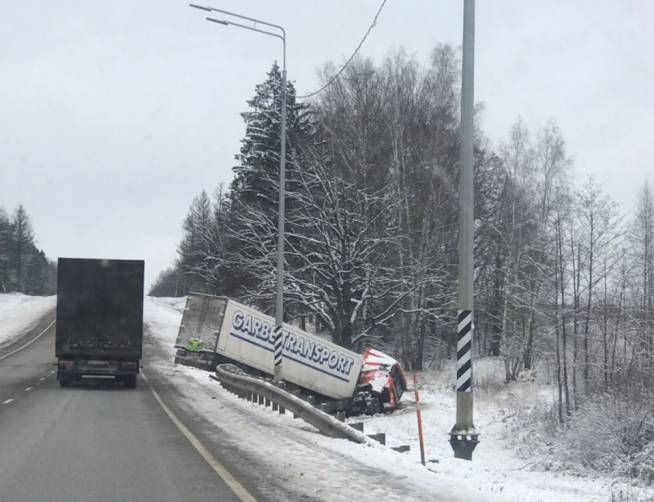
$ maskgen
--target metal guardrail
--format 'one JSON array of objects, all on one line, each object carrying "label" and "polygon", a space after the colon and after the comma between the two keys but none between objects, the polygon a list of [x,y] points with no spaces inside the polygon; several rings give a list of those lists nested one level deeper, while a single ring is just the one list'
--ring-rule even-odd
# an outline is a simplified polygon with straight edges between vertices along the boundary
[{"label": "metal guardrail", "polygon": [[231,364],[222,364],[217,366],[215,375],[209,375],[213,379],[219,381],[228,390],[253,401],[257,401],[261,404],[272,404],[274,410],[278,408],[281,414],[287,409],[303,420],[315,427],[322,433],[330,437],[347,439],[357,443],[370,443],[371,441],[366,435],[311,405],[311,404],[270,382],[261,380],[248,375],[235,365]]}]

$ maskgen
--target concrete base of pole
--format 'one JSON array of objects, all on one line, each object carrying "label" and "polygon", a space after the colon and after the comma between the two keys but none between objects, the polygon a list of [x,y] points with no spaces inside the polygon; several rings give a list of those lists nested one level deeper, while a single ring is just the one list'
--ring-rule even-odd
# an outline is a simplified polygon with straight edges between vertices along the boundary
[{"label": "concrete base of pole", "polygon": [[473,396],[472,392],[457,392],[456,399],[456,424],[452,429],[450,433],[450,444],[454,450],[455,458],[468,460],[472,460],[472,454],[479,441],[479,434],[474,426],[473,419]]},{"label": "concrete base of pole", "polygon": [[478,443],[479,443],[478,434],[458,434],[451,432],[449,441],[454,451],[455,458],[467,460],[472,460],[472,454]]}]

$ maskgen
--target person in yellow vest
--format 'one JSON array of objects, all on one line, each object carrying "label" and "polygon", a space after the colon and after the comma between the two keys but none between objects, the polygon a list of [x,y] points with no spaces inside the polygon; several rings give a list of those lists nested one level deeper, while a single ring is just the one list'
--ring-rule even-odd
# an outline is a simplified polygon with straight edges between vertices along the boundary
[{"label": "person in yellow vest", "polygon": [[186,349],[190,352],[198,352],[201,350],[202,346],[202,341],[196,338],[190,338],[186,345]]}]

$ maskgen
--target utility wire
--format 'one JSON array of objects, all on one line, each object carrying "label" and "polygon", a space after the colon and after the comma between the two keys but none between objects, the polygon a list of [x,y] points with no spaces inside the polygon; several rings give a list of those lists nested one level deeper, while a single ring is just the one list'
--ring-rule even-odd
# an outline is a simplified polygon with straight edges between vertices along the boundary
[{"label": "utility wire", "polygon": [[350,57],[339,70],[327,83],[317,90],[302,96],[298,96],[297,99],[303,99],[315,96],[324,90],[335,82],[346,68],[356,56],[361,48],[374,27],[375,27],[379,16],[388,0],[383,0],[368,29],[353,53]]}]

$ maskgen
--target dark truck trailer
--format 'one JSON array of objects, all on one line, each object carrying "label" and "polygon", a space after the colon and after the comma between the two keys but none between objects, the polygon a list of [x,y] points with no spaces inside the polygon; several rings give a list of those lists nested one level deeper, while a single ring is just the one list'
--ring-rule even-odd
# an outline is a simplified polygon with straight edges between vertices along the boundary
[{"label": "dark truck trailer", "polygon": [[138,260],[124,260],[59,258],[57,275],[56,356],[58,360],[57,378],[63,388],[83,378],[105,378],[121,381],[129,388],[135,388],[142,353],[144,261]]}]

